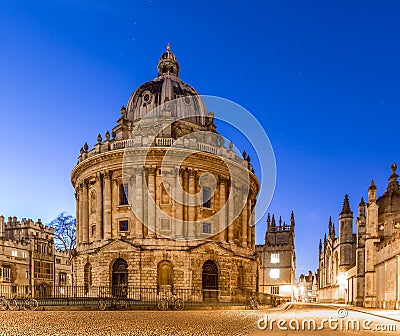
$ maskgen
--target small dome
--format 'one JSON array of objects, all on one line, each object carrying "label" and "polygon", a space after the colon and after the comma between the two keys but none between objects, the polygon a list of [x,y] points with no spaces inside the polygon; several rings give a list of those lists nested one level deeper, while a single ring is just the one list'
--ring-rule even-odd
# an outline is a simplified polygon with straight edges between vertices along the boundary
[{"label": "small dome", "polygon": [[[192,117],[191,120],[203,126],[207,124],[207,114],[204,102],[196,90],[188,84],[183,82],[178,76],[180,68],[175,55],[171,52],[169,44],[166,51],[162,54],[158,63],[158,77],[153,80],[143,84],[132,93],[127,105],[127,119],[133,122],[141,119],[146,115],[164,103],[170,103],[172,117],[183,118],[188,118]],[[176,105],[174,99],[182,98]]]}]

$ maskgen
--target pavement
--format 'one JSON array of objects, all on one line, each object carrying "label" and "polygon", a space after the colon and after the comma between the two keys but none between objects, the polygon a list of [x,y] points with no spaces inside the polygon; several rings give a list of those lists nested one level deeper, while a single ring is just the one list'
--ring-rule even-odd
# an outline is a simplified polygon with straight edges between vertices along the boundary
[{"label": "pavement", "polygon": [[356,307],[351,305],[333,305],[339,308],[343,307],[350,311],[355,311],[369,314],[377,317],[389,319],[396,322],[400,322],[400,310],[388,310],[373,308]]},{"label": "pavement", "polygon": [[[164,311],[29,311],[0,311],[0,336],[68,336],[72,335],[81,336],[131,336],[135,335],[154,336],[174,335],[179,336],[193,335],[198,336],[206,335],[210,336],[219,335],[234,336],[249,335],[253,336],[266,335],[351,335],[398,335],[400,328],[400,323],[391,320],[398,312],[363,309],[354,310],[352,306],[324,305],[301,303],[289,303],[273,308],[263,308],[259,310],[202,310]],[[358,331],[348,327],[354,327],[355,320],[362,327]],[[385,317],[376,316],[376,313],[389,315]],[[347,313],[343,317],[339,316],[339,311]],[[366,321],[370,321],[366,329],[363,324]],[[337,321],[330,325],[328,321]],[[278,327],[278,320],[283,320]],[[315,325],[308,323],[315,320]]]}]

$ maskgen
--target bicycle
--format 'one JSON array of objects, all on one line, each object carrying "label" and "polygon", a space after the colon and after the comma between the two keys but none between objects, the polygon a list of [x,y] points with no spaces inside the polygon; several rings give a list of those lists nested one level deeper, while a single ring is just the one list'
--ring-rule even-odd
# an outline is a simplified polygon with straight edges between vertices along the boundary
[{"label": "bicycle", "polygon": [[23,303],[22,304],[22,308],[23,306],[24,310],[35,310],[37,309],[39,305],[37,300],[30,295],[32,294],[28,294],[26,297],[22,298]]},{"label": "bicycle", "polygon": [[1,310],[8,310],[9,308],[9,303],[8,299],[5,298],[5,296],[1,296],[0,299],[0,304]]},{"label": "bicycle", "polygon": [[259,304],[256,300],[253,294],[252,297],[251,295],[248,301],[248,305],[249,309],[259,309]]},{"label": "bicycle", "polygon": [[159,298],[158,303],[158,309],[162,311],[164,311],[168,309],[168,307],[171,307],[171,309],[179,310],[183,310],[184,306],[184,303],[182,299],[177,297],[177,295],[176,294],[172,294],[168,297],[163,297]]},{"label": "bicycle", "polygon": [[125,299],[117,297],[99,297],[97,305],[99,310],[104,311],[109,305],[111,309],[123,310],[126,310],[128,306],[128,302]]}]

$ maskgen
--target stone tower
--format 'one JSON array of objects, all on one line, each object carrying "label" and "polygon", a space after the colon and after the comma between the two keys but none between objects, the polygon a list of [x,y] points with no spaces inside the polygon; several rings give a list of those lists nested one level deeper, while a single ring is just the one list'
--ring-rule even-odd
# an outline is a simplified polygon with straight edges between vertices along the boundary
[{"label": "stone tower", "polygon": [[348,196],[346,193],[344,200],[342,210],[339,216],[339,230],[340,252],[339,251],[340,258],[339,263],[339,267],[346,266],[346,267],[350,266],[353,262],[353,212],[351,211]]},{"label": "stone tower", "polygon": [[256,251],[260,257],[261,262],[259,276],[259,291],[261,292],[283,296],[292,299],[293,295],[292,288],[295,283],[296,261],[294,240],[295,236],[295,221],[294,214],[292,211],[289,225],[282,221],[281,216],[277,225],[274,215],[268,214],[267,221],[267,230],[265,236],[265,244],[256,246]]}]

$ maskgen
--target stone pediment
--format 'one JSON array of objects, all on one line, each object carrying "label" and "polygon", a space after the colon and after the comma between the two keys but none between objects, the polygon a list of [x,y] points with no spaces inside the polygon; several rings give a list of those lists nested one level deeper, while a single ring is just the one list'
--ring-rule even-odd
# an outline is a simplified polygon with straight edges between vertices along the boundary
[{"label": "stone pediment", "polygon": [[231,251],[221,246],[215,242],[207,242],[198,246],[197,246],[191,250],[191,252],[200,253],[210,253],[220,255],[231,255],[235,254]]},{"label": "stone pediment", "polygon": [[120,240],[113,240],[115,241],[109,243],[104,246],[100,247],[97,252],[119,252],[133,251],[137,251],[141,250],[137,247],[133,245],[128,242]]}]

